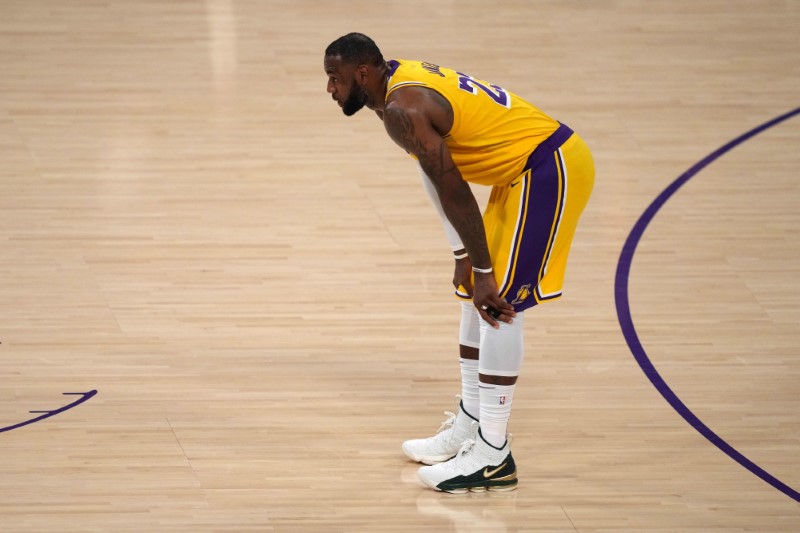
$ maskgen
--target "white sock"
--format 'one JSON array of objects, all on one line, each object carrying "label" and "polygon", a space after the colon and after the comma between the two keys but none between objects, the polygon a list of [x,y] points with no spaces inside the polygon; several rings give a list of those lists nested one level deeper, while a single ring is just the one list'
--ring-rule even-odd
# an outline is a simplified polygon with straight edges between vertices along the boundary
[{"label": "white sock", "polygon": [[480,383],[480,430],[485,441],[497,448],[502,448],[506,441],[507,427],[513,401],[515,385],[496,385]]},{"label": "white sock", "polygon": [[[479,364],[478,360],[460,358],[460,364],[462,380],[462,390],[461,394],[464,410],[473,418],[478,419],[479,414],[480,396],[478,386],[478,370]],[[476,349],[480,347],[480,317],[474,304],[470,301],[461,303],[462,307],[459,335],[459,343],[464,346]]]},{"label": "white sock", "polygon": [[[524,351],[523,333],[524,313],[517,313],[512,324],[500,322],[499,329],[495,329],[481,319],[480,330],[480,350],[479,373],[486,376],[517,377],[521,367]],[[508,423],[510,415],[515,385],[497,385],[480,382],[480,422],[481,434],[488,443],[499,448],[505,443]]]},{"label": "white sock", "polygon": [[475,419],[479,419],[480,404],[479,381],[478,383],[479,364],[479,360],[461,358],[460,361],[462,384],[462,390],[461,395],[463,408],[469,415]]}]

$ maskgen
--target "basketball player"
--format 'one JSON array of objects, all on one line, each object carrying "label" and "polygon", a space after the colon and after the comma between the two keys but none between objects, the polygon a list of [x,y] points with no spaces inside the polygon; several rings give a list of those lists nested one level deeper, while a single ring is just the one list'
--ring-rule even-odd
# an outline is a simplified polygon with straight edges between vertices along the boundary
[{"label": "basketball player", "polygon": [[[523,314],[527,308],[560,297],[568,254],[578,220],[588,200],[594,181],[594,164],[586,144],[573,131],[506,89],[457,71],[420,61],[385,60],[372,38],[352,32],[332,42],[325,51],[324,68],[328,77],[327,91],[349,117],[365,106],[377,113],[390,137],[417,161],[426,188],[439,212],[454,254],[456,295],[462,299],[459,347],[462,381],[461,399],[457,413],[448,419],[433,437],[406,441],[401,448],[410,459],[429,465],[419,469],[419,477],[426,486],[445,492],[512,490],[517,486],[516,466],[510,450],[507,428],[515,386],[523,357]],[[493,187],[483,217],[468,183]]]}]

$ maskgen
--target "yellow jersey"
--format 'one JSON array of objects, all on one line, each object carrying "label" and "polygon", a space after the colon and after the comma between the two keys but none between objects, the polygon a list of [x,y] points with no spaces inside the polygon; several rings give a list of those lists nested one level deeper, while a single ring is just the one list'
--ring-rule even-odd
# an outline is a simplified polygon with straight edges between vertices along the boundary
[{"label": "yellow jersey", "polygon": [[388,62],[390,70],[386,98],[394,91],[403,87],[416,86],[429,88],[441,94],[452,106],[454,115],[452,128],[444,138],[454,161],[466,181],[483,185],[507,185],[521,174],[527,159],[533,150],[559,127],[558,122],[518,96],[498,86],[456,71],[420,61],[392,60]]}]

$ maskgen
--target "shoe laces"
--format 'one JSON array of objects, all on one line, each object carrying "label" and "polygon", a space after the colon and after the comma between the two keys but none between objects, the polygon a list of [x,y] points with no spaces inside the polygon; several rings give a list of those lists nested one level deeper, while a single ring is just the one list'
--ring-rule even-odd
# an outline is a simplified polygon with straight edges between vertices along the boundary
[{"label": "shoe laces", "polygon": [[443,422],[437,431],[437,434],[445,431],[453,426],[455,422],[456,418],[456,414],[446,411],[443,413],[449,417]]},{"label": "shoe laces", "polygon": [[458,472],[463,462],[469,460],[468,456],[473,449],[476,443],[475,439],[467,439],[462,444],[454,458],[444,464],[447,469]]},{"label": "shoe laces", "polygon": [[463,443],[456,457],[461,457],[468,454],[474,446],[476,444],[476,440],[472,439],[466,439]]}]

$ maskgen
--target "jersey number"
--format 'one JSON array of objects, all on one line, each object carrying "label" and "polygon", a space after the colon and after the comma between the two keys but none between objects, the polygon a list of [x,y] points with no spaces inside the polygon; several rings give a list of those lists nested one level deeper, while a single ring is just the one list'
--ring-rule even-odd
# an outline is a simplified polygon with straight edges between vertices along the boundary
[{"label": "jersey number", "polygon": [[459,88],[472,94],[477,95],[479,89],[489,96],[494,102],[507,108],[510,108],[511,100],[507,91],[496,85],[486,85],[466,74],[457,71],[459,78]]}]

